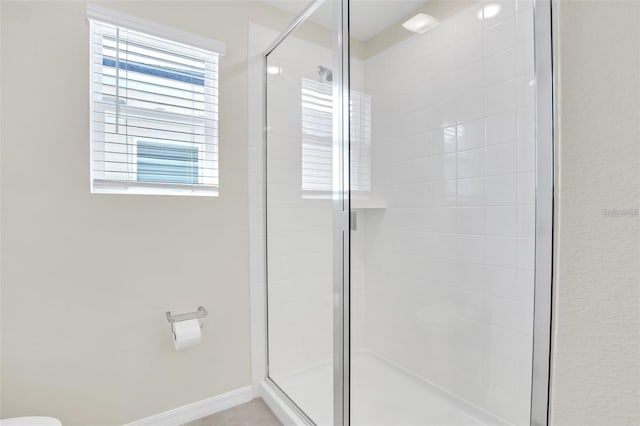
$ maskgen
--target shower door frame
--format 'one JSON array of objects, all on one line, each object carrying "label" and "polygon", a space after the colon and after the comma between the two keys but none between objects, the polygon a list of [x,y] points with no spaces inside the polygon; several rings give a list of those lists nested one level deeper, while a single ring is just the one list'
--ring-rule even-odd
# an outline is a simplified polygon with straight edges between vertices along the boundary
[{"label": "shower door frame", "polygon": [[349,421],[349,391],[349,333],[350,327],[349,318],[350,236],[349,135],[349,37],[348,24],[349,0],[311,0],[309,4],[269,46],[263,53],[263,74],[264,82],[263,101],[264,197],[264,207],[265,293],[265,374],[264,381],[305,424],[316,425],[313,421],[279,385],[269,375],[268,285],[267,208],[267,154],[268,102],[267,85],[268,79],[267,64],[268,56],[294,31],[299,28],[322,4],[335,2],[333,26],[339,30],[332,36],[332,45],[334,64],[340,64],[333,72],[333,96],[334,100],[333,121],[333,146],[334,166],[332,196],[333,229],[333,263],[334,267],[333,294],[333,403],[334,425],[347,425]]},{"label": "shower door frame", "polygon": [[534,12],[534,63],[536,160],[535,175],[535,240],[533,334],[530,426],[547,426],[549,421],[550,368],[551,354],[553,277],[554,195],[555,169],[554,163],[555,147],[554,133],[555,113],[555,71],[554,66],[555,52],[553,40],[553,8],[554,0],[533,0]]},{"label": "shower door frame", "polygon": [[[341,65],[334,72],[334,96],[339,98],[339,108],[334,109],[334,159],[339,165],[334,168],[333,193],[334,240],[334,278],[333,289],[334,301],[333,396],[334,426],[350,426],[350,270],[350,184],[349,137],[350,51],[349,0],[311,0],[307,7],[271,44],[263,53],[263,67],[264,85],[263,90],[264,204],[265,255],[264,298],[264,351],[265,369],[264,382],[303,422],[313,425],[313,421],[296,404],[269,376],[268,302],[267,247],[267,154],[267,56],[296,29],[302,25],[323,3],[333,1],[339,4],[334,15],[334,26],[339,29],[334,36],[334,62]],[[533,343],[531,385],[530,426],[547,426],[549,415],[550,369],[552,323],[554,196],[555,168],[554,163],[555,81],[552,15],[554,0],[533,0],[534,19],[536,162],[535,239]]]}]

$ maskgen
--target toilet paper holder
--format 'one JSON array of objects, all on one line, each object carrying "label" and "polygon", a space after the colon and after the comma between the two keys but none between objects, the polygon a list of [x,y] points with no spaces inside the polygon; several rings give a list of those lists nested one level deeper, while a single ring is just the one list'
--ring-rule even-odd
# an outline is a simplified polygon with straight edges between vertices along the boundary
[{"label": "toilet paper holder", "polygon": [[[170,311],[166,311],[166,317],[173,329],[173,326],[175,322],[183,321],[187,320],[196,319],[200,320],[206,317],[208,314],[207,310],[201,306],[197,308],[197,311],[188,313],[172,315]],[[199,320],[200,328],[203,328],[203,322]]]}]

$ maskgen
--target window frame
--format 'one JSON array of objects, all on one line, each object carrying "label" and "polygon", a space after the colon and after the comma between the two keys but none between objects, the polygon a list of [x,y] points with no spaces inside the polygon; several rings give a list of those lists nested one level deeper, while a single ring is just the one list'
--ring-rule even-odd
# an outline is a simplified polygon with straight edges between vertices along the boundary
[{"label": "window frame", "polygon": [[[90,45],[90,62],[89,66],[90,100],[90,189],[92,194],[131,194],[164,195],[213,196],[219,195],[220,178],[219,155],[219,58],[225,54],[225,43],[205,37],[91,5],[87,5],[87,15],[90,25],[89,41]],[[96,144],[101,143],[95,139],[99,131],[94,123],[96,114],[108,114],[106,105],[101,105],[97,102],[93,92],[97,83],[92,80],[96,74],[94,56],[101,53],[93,47],[95,35],[94,22],[118,27],[208,51],[217,56],[215,67],[210,69],[204,71],[218,77],[204,77],[214,78],[216,85],[212,95],[217,101],[210,106],[211,110],[206,111],[207,117],[187,117],[181,114],[164,111],[160,114],[150,109],[140,108],[141,115],[149,119],[166,119],[170,116],[177,121],[184,120],[186,125],[199,123],[206,129],[205,123],[213,121],[212,134],[206,135],[213,138],[213,143],[191,144],[198,146],[198,183],[151,182],[137,181],[137,146],[138,140],[154,142],[158,141],[170,144],[184,144],[189,146],[189,142],[166,140],[162,141],[153,135],[147,136],[126,136],[128,146],[133,148],[124,155],[132,156],[126,161],[133,166],[132,176],[125,180],[108,179],[95,170],[98,161],[95,157]],[[205,161],[217,164],[216,170],[199,167]],[[203,183],[203,178],[216,183],[213,185]],[[135,110],[135,107],[128,106],[128,110]]]}]

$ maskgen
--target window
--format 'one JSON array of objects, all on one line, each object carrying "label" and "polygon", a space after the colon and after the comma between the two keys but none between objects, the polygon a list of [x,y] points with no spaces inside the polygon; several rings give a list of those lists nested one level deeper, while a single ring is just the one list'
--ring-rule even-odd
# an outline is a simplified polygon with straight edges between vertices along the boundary
[{"label": "window", "polygon": [[[332,191],[332,125],[333,117],[332,84],[302,78],[302,191],[325,193]],[[366,94],[353,90],[350,93],[350,161],[351,167],[350,186],[353,191],[367,192],[371,190],[371,97]]]},{"label": "window", "polygon": [[90,6],[88,10],[91,28],[91,188],[96,193],[168,194],[177,195],[218,195],[218,60],[225,47],[218,42]]},{"label": "window", "polygon": [[192,144],[179,145],[177,144],[170,144],[163,141],[154,141],[138,140],[136,145],[137,149],[136,157],[137,161],[137,181],[142,182],[176,183],[193,184],[197,184],[199,179],[199,152],[198,147]]}]

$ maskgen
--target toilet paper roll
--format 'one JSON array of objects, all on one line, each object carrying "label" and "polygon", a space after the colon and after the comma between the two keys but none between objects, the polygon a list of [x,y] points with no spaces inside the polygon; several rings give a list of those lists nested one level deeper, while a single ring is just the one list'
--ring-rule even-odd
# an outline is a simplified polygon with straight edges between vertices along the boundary
[{"label": "toilet paper roll", "polygon": [[201,328],[198,319],[189,319],[191,320],[180,321],[173,323],[173,337],[174,345],[176,350],[182,350],[197,345],[201,340]]}]

